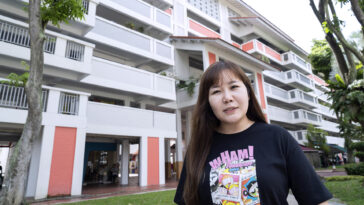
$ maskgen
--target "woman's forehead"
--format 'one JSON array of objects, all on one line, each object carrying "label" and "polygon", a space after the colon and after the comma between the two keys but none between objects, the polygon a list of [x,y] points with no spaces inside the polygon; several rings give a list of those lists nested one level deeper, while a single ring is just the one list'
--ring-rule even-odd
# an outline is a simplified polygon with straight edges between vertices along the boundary
[{"label": "woman's forehead", "polygon": [[234,73],[231,71],[225,70],[221,72],[220,72],[218,76],[215,80],[213,84],[213,86],[219,86],[225,83],[230,83],[232,81],[241,81],[241,79]]}]

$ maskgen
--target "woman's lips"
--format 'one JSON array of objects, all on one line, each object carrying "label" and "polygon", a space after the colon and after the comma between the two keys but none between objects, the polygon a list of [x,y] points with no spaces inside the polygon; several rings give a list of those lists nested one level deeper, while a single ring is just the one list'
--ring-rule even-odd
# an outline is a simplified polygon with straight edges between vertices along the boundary
[{"label": "woman's lips", "polygon": [[224,109],[223,112],[228,114],[233,112],[238,108],[236,107],[229,107],[231,108]]}]

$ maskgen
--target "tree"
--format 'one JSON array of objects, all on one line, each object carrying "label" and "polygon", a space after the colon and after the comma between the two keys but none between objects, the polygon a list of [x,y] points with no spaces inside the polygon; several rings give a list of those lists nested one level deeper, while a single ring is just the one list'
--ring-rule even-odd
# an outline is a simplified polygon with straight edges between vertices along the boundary
[{"label": "tree", "polygon": [[45,41],[45,29],[49,21],[58,27],[61,22],[67,22],[70,20],[83,19],[83,11],[82,0],[30,0],[27,6],[29,21],[30,47],[31,51],[29,77],[25,85],[25,89],[29,108],[27,118],[20,138],[13,150],[9,160],[9,166],[7,170],[7,174],[5,180],[5,188],[2,189],[1,195],[0,204],[25,204],[24,199],[33,144],[34,141],[41,136],[42,109],[41,96],[44,58],[43,53],[43,45]]},{"label": "tree", "polygon": [[328,134],[327,132],[321,129],[317,128],[316,128],[311,124],[307,126],[307,135],[306,133],[307,141],[306,146],[309,147],[317,149],[322,151],[326,157],[329,154],[330,150],[330,149],[326,142],[326,137]]},{"label": "tree", "polygon": [[364,141],[361,142],[353,143],[352,148],[356,150],[356,153],[355,151],[354,155],[359,158],[361,162],[364,162]]},{"label": "tree", "polygon": [[[331,109],[335,111],[339,121],[341,134],[345,137],[345,145],[348,150],[349,158],[349,163],[352,159],[350,156],[350,150],[351,139],[362,138],[364,133],[364,83],[363,74],[364,54],[363,49],[359,47],[357,42],[363,41],[351,41],[345,38],[342,32],[343,27],[345,22],[339,19],[336,12],[333,0],[318,0],[317,7],[314,0],[309,0],[312,10],[323,28],[325,35],[326,42],[321,41],[315,43],[314,47],[310,56],[311,62],[314,68],[314,72],[320,74],[326,81],[331,91],[326,93],[332,101]],[[337,0],[334,2],[344,4],[350,4],[352,12],[362,27],[360,32],[364,33],[364,0]],[[337,68],[334,74],[335,78],[330,78],[330,74],[335,64]],[[335,57],[336,62],[328,62],[332,55]],[[327,45],[330,47],[332,52],[327,52]],[[358,123],[362,126],[354,125]]]}]

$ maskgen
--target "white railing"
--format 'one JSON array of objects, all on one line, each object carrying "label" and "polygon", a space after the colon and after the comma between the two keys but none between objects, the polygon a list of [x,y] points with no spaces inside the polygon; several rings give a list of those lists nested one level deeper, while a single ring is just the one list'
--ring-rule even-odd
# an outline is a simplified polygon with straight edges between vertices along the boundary
[{"label": "white railing", "polygon": [[[91,32],[96,34],[106,39],[101,42],[104,43],[111,43],[115,46],[117,46],[121,49],[125,49],[131,52],[153,58],[157,57],[161,57],[165,59],[169,62],[173,62],[173,47],[169,44],[165,42],[158,40],[146,35],[123,26],[99,17],[97,16],[95,26]],[[143,53],[147,51],[149,53]],[[93,38],[92,35],[91,33],[91,38]],[[100,41],[99,39],[94,39]]]},{"label": "white railing", "polygon": [[176,131],[176,115],[174,114],[154,111],[142,109],[123,106],[114,105],[89,101],[87,107],[87,118],[88,128],[92,130],[94,126],[95,127],[106,129],[108,132],[115,129],[120,130],[135,130],[139,131],[142,129],[155,130]]},{"label": "white railing", "polygon": [[82,4],[84,9],[83,11],[87,16],[89,9],[89,0],[82,0]]},{"label": "white railing", "polygon": [[312,73],[312,69],[310,64],[300,57],[291,51],[284,53],[281,55],[283,56],[282,61],[284,65],[290,64],[292,63],[303,70],[309,73]]},{"label": "white railing", "polygon": [[112,0],[112,1],[125,8],[129,10],[131,13],[130,15],[134,17],[134,18],[138,18],[138,15],[142,15],[138,19],[148,18],[143,20],[152,25],[161,25],[169,29],[172,29],[172,19],[171,15],[141,0]]},{"label": "white railing", "polygon": [[79,106],[79,95],[61,92],[60,97],[58,113],[63,114],[73,115],[77,115],[78,114]]},{"label": "white railing", "polygon": [[243,50],[250,53],[256,52],[260,53],[274,61],[278,63],[282,64],[282,58],[281,54],[270,47],[259,41],[255,39],[243,44],[242,47]]},{"label": "white railing", "polygon": [[66,52],[66,53],[65,57],[71,59],[78,61],[83,61],[84,59],[84,54],[85,46],[71,41],[67,41]]},{"label": "white railing", "polygon": [[[28,105],[26,97],[26,95],[24,87],[11,86],[11,85],[4,84],[0,84],[0,107],[6,107],[18,109],[28,109]],[[42,109],[44,113],[46,110],[46,106],[48,95],[48,90],[42,90]]]},{"label": "white railing", "polygon": [[[30,46],[30,39],[29,30],[26,28],[8,23],[0,20],[0,41],[2,41],[29,48]],[[54,54],[56,45],[56,37],[50,36],[51,35],[46,35],[46,39],[43,46],[44,52]]]},{"label": "white railing", "polygon": [[92,70],[90,75],[81,80],[82,82],[91,84],[96,85],[102,85],[102,86],[125,91],[143,94],[146,95],[175,100],[176,96],[175,85],[175,80],[172,78],[164,76],[133,67],[99,58],[94,57],[92,61]]},{"label": "white railing", "polygon": [[304,110],[293,110],[295,111],[290,111],[292,112],[293,120],[301,122],[310,123],[317,125],[320,125],[322,121],[322,119],[321,115],[311,112]]},{"label": "white railing", "polygon": [[301,83],[302,84],[306,85],[307,87],[314,88],[314,81],[307,77],[301,73],[295,70],[291,70],[291,71],[284,72],[286,73],[286,79],[289,81],[293,81],[295,80]]}]

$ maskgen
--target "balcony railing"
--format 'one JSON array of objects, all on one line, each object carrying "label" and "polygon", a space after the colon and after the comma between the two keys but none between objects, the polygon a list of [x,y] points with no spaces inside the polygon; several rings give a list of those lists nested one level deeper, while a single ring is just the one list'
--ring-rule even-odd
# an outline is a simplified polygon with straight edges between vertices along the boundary
[{"label": "balcony railing", "polygon": [[280,121],[292,124],[299,124],[306,125],[308,124],[321,125],[322,120],[322,116],[318,114],[305,110],[301,109],[295,110],[290,111],[282,108],[269,105],[268,106],[268,112],[271,120]]},{"label": "balcony railing", "polygon": [[59,107],[58,113],[63,114],[73,115],[77,115],[78,114],[79,106],[79,95],[61,92],[60,96]]},{"label": "balcony railing", "polygon": [[194,20],[190,19],[188,19],[189,25],[189,29],[194,33],[195,33],[200,36],[207,37],[221,38],[221,36],[220,34],[205,26],[201,24]]},{"label": "balcony railing", "polygon": [[317,99],[301,90],[297,89],[291,90],[288,91],[275,86],[267,83],[264,83],[265,89],[265,91],[268,97],[271,97],[287,103],[290,103],[307,108],[313,108],[318,106]]},{"label": "balcony railing", "polygon": [[242,49],[247,52],[250,53],[258,52],[259,53],[267,57],[276,62],[281,64],[282,63],[282,59],[281,54],[276,51],[268,46],[259,41],[254,39],[242,45]]},{"label": "balcony railing", "polygon": [[87,15],[89,10],[89,0],[82,0],[82,4],[84,9],[83,8],[83,12]]},{"label": "balcony railing", "polygon": [[[26,28],[8,23],[0,20],[0,41],[2,41],[29,48],[30,46],[30,39],[29,30]],[[56,45],[56,37],[50,36],[51,35],[46,35],[46,39],[43,46],[44,52],[54,54]]]},{"label": "balcony railing", "polygon": [[290,51],[283,54],[283,59],[282,64],[285,65],[286,65],[291,68],[297,68],[306,73],[307,74],[308,74],[312,73],[312,69],[310,64],[300,57],[294,53]]},{"label": "balcony railing", "polygon": [[264,74],[265,76],[273,78],[285,84],[289,84],[296,88],[314,90],[315,88],[314,81],[304,75],[296,70],[288,70],[290,71],[282,72],[268,71],[264,71]]},{"label": "balcony railing", "polygon": [[[175,132],[176,128],[176,115],[174,114],[167,113],[135,108],[123,106],[113,105],[103,103],[91,102],[89,100],[87,107],[87,125],[89,132],[96,133],[102,129],[106,129],[108,133],[115,130],[126,131],[135,131],[140,132],[141,129],[170,131]],[[105,133],[105,130],[101,130],[101,132]],[[124,132],[119,134],[125,134]]]},{"label": "balcony railing", "polygon": [[170,30],[172,29],[172,19],[171,15],[145,2],[140,0],[110,0],[112,1],[128,10],[124,12],[129,13],[129,15],[144,21],[151,24],[152,25],[160,25]]},{"label": "balcony railing", "polygon": [[[173,47],[169,44],[158,40],[146,35],[130,29],[115,23],[99,17],[97,17],[95,26],[91,32],[90,37],[97,41],[99,41],[103,43],[112,44],[112,46],[116,46],[121,49],[123,49],[136,54],[141,55],[145,57],[154,58],[159,61],[159,57],[163,57],[163,62],[166,61],[170,64],[173,64]],[[94,34],[97,34],[97,37],[94,37]],[[104,38],[104,40],[100,40],[100,38]]]},{"label": "balcony railing", "polygon": [[[5,107],[19,109],[28,109],[28,104],[24,87],[11,86],[11,85],[4,84],[0,84],[0,107]],[[46,111],[46,107],[48,95],[48,90],[42,90],[42,109],[44,113]]]},{"label": "balcony railing", "polygon": [[85,47],[82,45],[71,41],[67,41],[66,52],[66,56],[64,57],[71,59],[82,62],[84,59],[84,53]]}]

